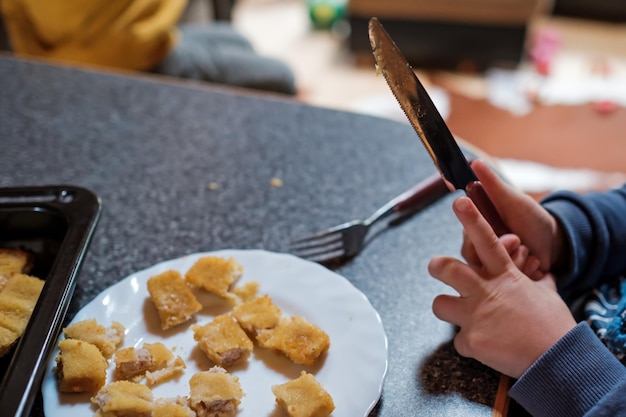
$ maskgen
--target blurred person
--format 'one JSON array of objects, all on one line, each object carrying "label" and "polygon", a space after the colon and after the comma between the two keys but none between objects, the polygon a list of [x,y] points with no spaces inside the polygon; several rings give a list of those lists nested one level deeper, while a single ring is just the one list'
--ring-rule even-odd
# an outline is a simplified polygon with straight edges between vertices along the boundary
[{"label": "blurred person", "polygon": [[[454,346],[460,355],[473,358],[502,373],[517,379],[508,394],[534,416],[626,416],[626,408],[626,268],[626,185],[609,191],[578,194],[567,191],[555,192],[539,202],[507,185],[481,160],[472,164],[477,176],[511,233],[498,238],[469,198],[460,196],[453,204],[453,210],[465,230],[461,253],[465,261],[441,255],[430,260],[429,271],[432,276],[456,290],[456,295],[444,294],[437,296],[433,303],[433,311],[438,318],[458,326],[459,330],[454,339]],[[572,306],[587,295],[580,321],[574,317]]]},{"label": "blurred person", "polygon": [[5,47],[18,55],[31,56],[103,67],[152,72],[184,78],[277,92],[291,95],[295,93],[294,75],[288,66],[278,60],[256,54],[249,41],[235,30],[229,22],[213,22],[209,24],[178,24],[187,4],[186,0],[0,0],[0,6],[6,37]]}]

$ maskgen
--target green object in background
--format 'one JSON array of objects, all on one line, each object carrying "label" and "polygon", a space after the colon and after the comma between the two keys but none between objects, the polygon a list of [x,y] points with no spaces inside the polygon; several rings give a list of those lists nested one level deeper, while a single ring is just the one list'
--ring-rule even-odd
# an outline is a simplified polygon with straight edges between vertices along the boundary
[{"label": "green object in background", "polygon": [[338,22],[346,18],[347,0],[307,0],[309,15],[314,28],[319,29],[330,29]]}]

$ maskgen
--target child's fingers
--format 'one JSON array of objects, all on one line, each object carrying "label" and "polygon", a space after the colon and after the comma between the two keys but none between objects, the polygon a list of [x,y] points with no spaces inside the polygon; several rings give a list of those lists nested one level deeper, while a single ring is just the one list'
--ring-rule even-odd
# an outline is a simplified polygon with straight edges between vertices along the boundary
[{"label": "child's fingers", "polygon": [[[518,236],[513,234],[507,234],[500,237],[500,239],[507,252],[513,257],[514,254],[521,258],[524,254],[528,254],[528,249],[521,245],[521,242]],[[464,229],[463,231],[463,242],[461,248],[461,254],[468,264],[469,264],[476,268],[481,268],[482,264],[476,252],[476,250]],[[514,259],[515,264],[519,266],[515,258]],[[523,248],[521,252],[518,249]]]},{"label": "child's fingers", "polygon": [[540,269],[540,262],[538,258],[529,254],[521,267],[518,264],[518,268],[523,272],[523,274],[533,279],[538,276],[539,272],[541,276],[544,274]]},{"label": "child's fingers", "polygon": [[516,253],[521,250],[520,255],[526,254],[527,256],[528,252],[526,247],[522,245],[520,239],[517,235],[511,234],[506,234],[499,237],[507,253],[511,254]]},{"label": "child's fingers", "polygon": [[505,271],[509,266],[511,262],[511,258],[502,243],[495,234],[489,223],[485,220],[471,200],[466,197],[459,197],[453,204],[453,208],[457,217],[462,224],[469,238],[475,247],[476,253],[481,263],[486,269],[489,274],[496,275]]},{"label": "child's fingers", "polygon": [[478,279],[475,273],[471,267],[454,258],[442,256],[432,258],[428,266],[429,273],[435,278],[454,289],[462,296],[466,296],[472,293]]},{"label": "child's fingers", "polygon": [[467,263],[478,268],[482,266],[477,254],[475,248],[473,244],[467,235],[464,229],[463,232],[463,239],[460,252],[462,257],[466,260]]},{"label": "child's fingers", "polygon": [[511,251],[507,250],[514,264],[522,271],[526,264],[529,255],[527,247],[522,245],[518,247]]},{"label": "child's fingers", "polygon": [[462,301],[460,297],[444,294],[443,295],[439,295],[433,300],[432,307],[433,312],[437,318],[460,327],[462,326],[464,321],[463,318],[468,316],[463,308]]}]

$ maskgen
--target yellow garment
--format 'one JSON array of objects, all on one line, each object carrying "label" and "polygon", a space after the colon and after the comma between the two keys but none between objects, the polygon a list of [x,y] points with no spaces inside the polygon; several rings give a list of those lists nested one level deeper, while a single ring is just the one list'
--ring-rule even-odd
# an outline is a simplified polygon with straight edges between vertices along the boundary
[{"label": "yellow garment", "polygon": [[12,48],[17,53],[88,64],[136,70],[148,70],[160,62],[173,47],[177,39],[176,25],[186,5],[187,0],[0,0],[1,9]]}]

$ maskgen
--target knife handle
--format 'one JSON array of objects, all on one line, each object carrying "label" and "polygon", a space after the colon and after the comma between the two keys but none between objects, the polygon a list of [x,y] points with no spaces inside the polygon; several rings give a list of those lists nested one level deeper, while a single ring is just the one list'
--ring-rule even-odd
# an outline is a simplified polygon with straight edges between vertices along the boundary
[{"label": "knife handle", "polygon": [[495,207],[487,195],[482,185],[479,181],[473,181],[467,185],[465,191],[467,195],[474,203],[484,217],[492,227],[498,237],[511,231],[505,224]]}]

